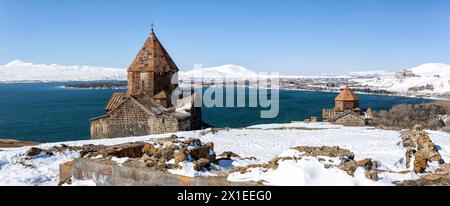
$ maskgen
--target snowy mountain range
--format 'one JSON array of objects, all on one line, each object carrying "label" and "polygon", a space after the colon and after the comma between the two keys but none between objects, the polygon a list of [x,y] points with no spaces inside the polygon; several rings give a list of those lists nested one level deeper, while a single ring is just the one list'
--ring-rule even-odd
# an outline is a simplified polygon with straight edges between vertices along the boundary
[{"label": "snowy mountain range", "polygon": [[248,79],[258,77],[258,74],[253,71],[241,66],[240,66],[230,64],[224,65],[214,67],[198,69],[183,72],[182,70],[179,74],[180,79],[194,79],[198,78],[211,79],[215,78],[217,79],[221,79],[225,78],[230,79]]},{"label": "snowy mountain range", "polygon": [[127,73],[125,69],[89,66],[66,66],[55,64],[36,64],[25,62],[19,60],[15,60],[5,65],[0,65],[0,82],[58,82],[81,81],[113,80],[127,80]]},{"label": "snowy mountain range", "polygon": [[[283,78],[348,78],[362,86],[364,86],[374,89],[381,89],[403,94],[426,95],[441,94],[450,93],[450,65],[439,63],[428,63],[416,67],[400,70],[396,72],[389,72],[381,70],[352,72],[347,74],[335,75],[295,76],[279,76]],[[19,60],[15,60],[5,65],[0,65],[0,82],[57,82],[80,81],[119,80],[127,80],[126,68],[114,68],[91,66],[67,66],[55,64],[36,64],[25,62]],[[219,66],[178,72],[180,79],[202,78],[209,79],[213,78],[242,79],[249,79],[264,76],[242,66],[229,64]]]}]

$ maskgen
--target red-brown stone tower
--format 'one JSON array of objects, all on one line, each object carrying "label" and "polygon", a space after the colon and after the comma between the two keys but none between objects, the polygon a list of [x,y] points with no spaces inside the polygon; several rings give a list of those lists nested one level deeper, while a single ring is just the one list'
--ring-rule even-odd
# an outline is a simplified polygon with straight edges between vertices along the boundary
[{"label": "red-brown stone tower", "polygon": [[358,107],[359,107],[359,99],[357,95],[351,91],[349,87],[346,85],[342,91],[340,93],[335,99],[335,110],[338,111],[352,110]]},{"label": "red-brown stone tower", "polygon": [[[170,96],[173,90],[178,87],[177,81],[178,79],[173,75],[178,72],[178,68],[165,49],[157,38],[152,28],[150,35],[132,62],[128,69],[128,83],[127,87],[129,96],[137,96],[146,95],[154,99],[162,105],[166,107],[170,105]],[[172,77],[174,77],[173,84],[172,83]]]}]

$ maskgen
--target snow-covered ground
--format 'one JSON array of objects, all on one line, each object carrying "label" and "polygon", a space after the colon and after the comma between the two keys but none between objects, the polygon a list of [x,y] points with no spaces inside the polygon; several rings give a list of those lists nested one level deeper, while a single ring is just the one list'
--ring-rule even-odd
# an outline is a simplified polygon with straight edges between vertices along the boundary
[{"label": "snow-covered ground", "polygon": [[[278,156],[293,156],[298,155],[289,148],[297,146],[339,146],[353,152],[356,160],[371,158],[381,163],[381,169],[396,171],[406,170],[403,161],[404,153],[399,132],[393,131],[376,129],[369,127],[347,127],[322,123],[292,123],[288,124],[280,124],[258,125],[242,129],[219,130],[218,132],[201,135],[200,131],[180,132],[175,134],[180,137],[196,137],[205,142],[210,141],[214,142],[215,151],[218,155],[224,151],[231,151],[238,154],[242,157],[255,157],[255,160],[237,160],[231,164],[235,166],[240,166],[257,163],[265,163]],[[357,171],[353,177],[336,168],[325,169],[323,165],[313,158],[309,162],[304,158],[300,160],[286,160],[281,162],[277,170],[263,171],[259,168],[252,169],[251,172],[240,175],[233,173],[227,178],[231,181],[256,180],[264,180],[267,184],[280,185],[389,185],[392,181],[419,178],[413,173],[400,174],[396,173],[383,173],[377,182],[365,178],[362,171]],[[25,152],[29,147],[4,149],[0,153],[0,185],[56,185],[58,181],[58,165],[77,157],[78,153],[69,151],[62,153],[56,153],[52,156],[42,155],[27,161],[28,166],[20,164],[20,159],[25,157]],[[167,137],[172,134],[157,135],[99,140],[90,140],[63,142],[67,145],[100,144],[110,145],[128,142],[149,140],[151,138]],[[450,133],[428,131],[431,138],[437,146],[444,160],[450,163]],[[48,148],[62,143],[39,144],[39,148]],[[178,174],[184,175],[183,171],[174,171]]]}]

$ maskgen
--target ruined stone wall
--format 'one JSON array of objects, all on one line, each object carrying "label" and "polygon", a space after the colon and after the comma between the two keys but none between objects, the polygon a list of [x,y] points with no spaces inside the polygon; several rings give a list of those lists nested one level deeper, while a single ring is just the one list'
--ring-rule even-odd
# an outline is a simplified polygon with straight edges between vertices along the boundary
[{"label": "ruined stone wall", "polygon": [[327,122],[332,121],[330,120],[334,119],[335,115],[335,110],[333,109],[323,109],[322,112],[322,121]]},{"label": "ruined stone wall", "polygon": [[171,116],[163,114],[161,115],[154,115],[146,112],[137,104],[130,100],[128,100],[113,112],[107,116],[103,118],[96,119],[91,122],[91,139],[110,138],[132,136],[138,136],[152,134],[156,134],[174,132],[178,131],[178,120]]},{"label": "ruined stone wall", "polygon": [[365,121],[364,119],[354,115],[349,114],[340,118],[335,121],[338,124],[340,124],[348,126],[363,126],[365,125]]}]

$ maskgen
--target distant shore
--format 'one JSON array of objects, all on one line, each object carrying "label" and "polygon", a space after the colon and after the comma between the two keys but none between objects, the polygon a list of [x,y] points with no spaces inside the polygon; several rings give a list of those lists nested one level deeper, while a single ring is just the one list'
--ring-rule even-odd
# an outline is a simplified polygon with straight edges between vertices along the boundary
[{"label": "distant shore", "polygon": [[21,141],[10,139],[0,139],[0,148],[8,148],[19,147],[28,146],[32,146],[40,144],[40,143],[37,142]]},{"label": "distant shore", "polygon": [[[87,83],[71,84],[67,84],[63,86],[64,88],[79,89],[126,89],[127,85],[127,81],[119,81],[117,82],[107,82]],[[369,91],[358,91],[358,89],[354,92],[360,94],[374,95],[391,96],[396,97],[400,97],[415,98],[424,99],[437,100],[450,101],[448,98],[441,97],[427,96],[417,96],[402,94],[394,92],[377,90],[373,92]],[[339,88],[334,89],[315,89],[299,88],[295,88],[279,87],[278,89],[282,90],[303,91],[327,92],[335,93],[339,92]],[[237,87],[241,87],[254,88],[254,87],[245,86],[241,85],[237,85]],[[198,84],[196,87],[197,88],[201,87]],[[215,86],[213,85],[203,85],[206,86]],[[180,87],[183,87],[183,84],[180,84]]]}]

